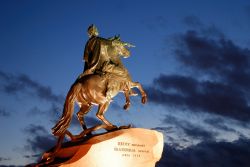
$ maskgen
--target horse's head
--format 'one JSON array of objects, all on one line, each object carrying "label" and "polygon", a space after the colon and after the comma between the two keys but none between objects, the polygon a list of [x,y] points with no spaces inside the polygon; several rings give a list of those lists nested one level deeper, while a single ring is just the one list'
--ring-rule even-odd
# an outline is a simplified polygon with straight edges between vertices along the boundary
[{"label": "horse's head", "polygon": [[130,56],[130,52],[128,48],[131,47],[136,47],[131,44],[124,42],[120,40],[120,37],[116,36],[110,40],[112,40],[112,47],[113,45],[115,52],[116,50],[117,55],[124,56],[122,57],[126,58]]}]

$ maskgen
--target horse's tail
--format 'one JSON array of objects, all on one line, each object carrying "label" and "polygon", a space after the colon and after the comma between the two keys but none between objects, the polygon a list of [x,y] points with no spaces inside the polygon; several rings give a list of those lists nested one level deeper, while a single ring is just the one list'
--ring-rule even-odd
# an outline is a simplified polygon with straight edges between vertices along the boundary
[{"label": "horse's tail", "polygon": [[52,134],[55,136],[59,136],[63,135],[69,126],[74,112],[74,103],[76,99],[78,92],[79,94],[80,89],[80,85],[78,84],[73,84],[68,93],[65,101],[64,106],[63,113],[61,118],[52,129]]}]

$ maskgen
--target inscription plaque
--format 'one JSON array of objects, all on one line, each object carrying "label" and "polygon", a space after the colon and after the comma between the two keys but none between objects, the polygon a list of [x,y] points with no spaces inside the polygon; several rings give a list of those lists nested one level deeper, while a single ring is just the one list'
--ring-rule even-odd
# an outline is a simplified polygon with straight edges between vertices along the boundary
[{"label": "inscription plaque", "polygon": [[62,150],[57,153],[57,158],[67,158],[62,156],[66,153],[72,157],[67,161],[57,166],[66,167],[80,166],[87,167],[150,167],[154,167],[156,162],[160,159],[162,154],[163,148],[163,137],[162,133],[152,130],[137,128],[130,128],[116,131],[94,137],[89,140],[83,144],[78,146],[66,148],[62,148]]}]

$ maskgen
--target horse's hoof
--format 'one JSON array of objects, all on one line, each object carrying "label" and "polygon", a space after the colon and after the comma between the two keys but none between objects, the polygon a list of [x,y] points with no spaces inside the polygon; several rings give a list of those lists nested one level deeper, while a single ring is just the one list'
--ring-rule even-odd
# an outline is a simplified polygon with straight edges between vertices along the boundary
[{"label": "horse's hoof", "polygon": [[85,135],[88,137],[89,137],[93,136],[92,132],[90,132]]},{"label": "horse's hoof", "polygon": [[42,159],[42,160],[47,161],[45,160],[49,159],[49,156],[50,158],[52,154],[50,153],[52,152],[45,152],[44,154],[43,152]]},{"label": "horse's hoof", "polygon": [[142,102],[144,105],[147,101],[147,96],[143,96],[142,99],[141,103]]},{"label": "horse's hoof", "polygon": [[120,126],[119,129],[128,129],[132,127],[132,125],[130,124],[128,125]]},{"label": "horse's hoof", "polygon": [[45,152],[42,157],[42,160],[40,161],[42,161],[46,164],[48,164],[52,162],[53,160],[54,162],[55,157],[54,153],[50,152]]},{"label": "horse's hoof", "polygon": [[107,129],[107,131],[110,131],[108,132],[113,131],[119,129],[116,125],[111,125],[113,126],[109,126]]},{"label": "horse's hoof", "polygon": [[115,125],[112,125],[112,129],[117,129],[119,128]]},{"label": "horse's hoof", "polygon": [[123,108],[125,109],[123,110],[128,110],[130,107],[130,103],[126,104],[125,104]]}]

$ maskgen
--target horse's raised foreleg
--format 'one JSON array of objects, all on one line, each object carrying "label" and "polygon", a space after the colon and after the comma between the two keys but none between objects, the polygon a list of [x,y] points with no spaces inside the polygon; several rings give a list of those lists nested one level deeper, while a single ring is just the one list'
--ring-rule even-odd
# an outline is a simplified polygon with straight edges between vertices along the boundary
[{"label": "horse's raised foreleg", "polygon": [[107,110],[110,104],[110,101],[107,102],[103,104],[100,104],[98,110],[98,112],[96,114],[97,118],[99,119],[105,124],[109,127],[111,127],[108,129],[113,129],[118,127],[115,126],[107,120],[104,116],[104,114]]},{"label": "horse's raised foreleg", "polygon": [[79,121],[82,126],[83,130],[86,130],[87,128],[86,124],[84,120],[84,115],[86,115],[90,110],[92,106],[93,105],[83,104],[82,104],[78,113],[77,112],[77,117]]},{"label": "horse's raised foreleg", "polygon": [[130,90],[126,89],[125,88],[124,93],[126,101],[126,102],[123,108],[126,110],[128,110],[130,106],[130,100],[129,95],[129,91]]},{"label": "horse's raised foreleg", "polygon": [[144,104],[147,102],[147,95],[143,88],[142,89],[142,85],[138,82],[131,82],[131,88],[135,88],[134,87],[138,88],[141,94],[142,98],[141,102]]}]

